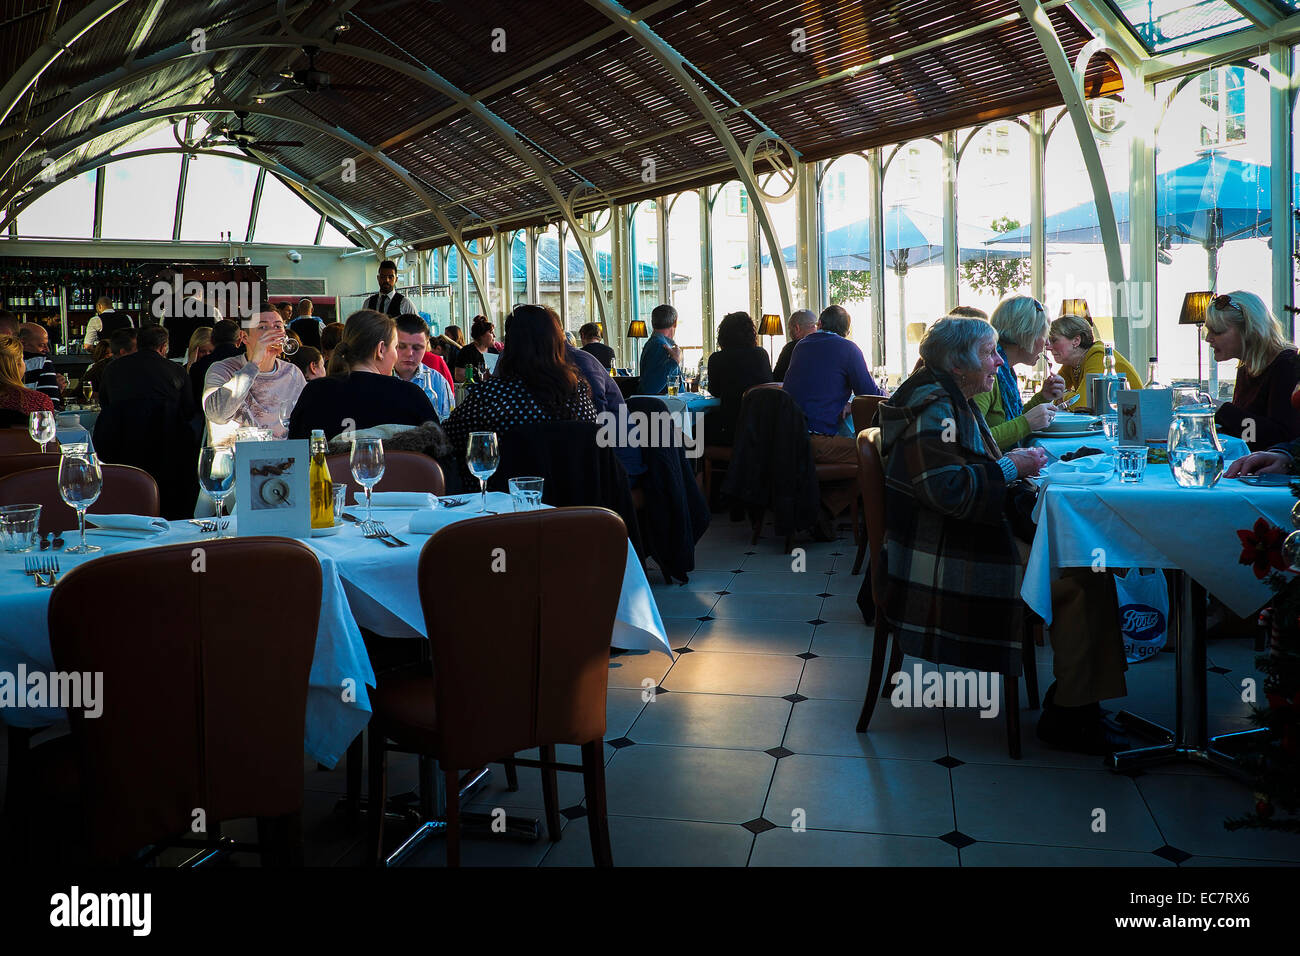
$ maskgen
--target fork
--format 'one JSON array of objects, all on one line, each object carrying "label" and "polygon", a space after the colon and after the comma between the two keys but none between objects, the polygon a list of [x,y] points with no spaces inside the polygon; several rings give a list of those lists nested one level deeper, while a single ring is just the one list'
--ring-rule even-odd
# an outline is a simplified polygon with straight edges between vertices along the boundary
[{"label": "fork", "polygon": [[408,545],[388,532],[384,523],[374,520],[360,522],[364,537],[380,540],[389,547],[403,547]]},{"label": "fork", "polygon": [[[37,557],[24,558],[25,573],[34,576],[38,587],[53,587],[58,581],[57,575],[60,571],[59,560],[55,557]],[[42,574],[48,574],[50,578],[47,584],[42,578]]]}]

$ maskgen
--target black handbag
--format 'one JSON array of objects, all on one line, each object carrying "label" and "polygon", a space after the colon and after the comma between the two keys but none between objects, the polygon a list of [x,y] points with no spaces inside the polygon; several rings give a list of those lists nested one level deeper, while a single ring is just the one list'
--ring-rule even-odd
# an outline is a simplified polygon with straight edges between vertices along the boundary
[{"label": "black handbag", "polygon": [[1036,533],[1036,524],[1033,518],[1033,513],[1038,499],[1039,489],[1036,485],[1024,479],[1016,479],[1007,486],[1007,493],[1004,510],[1015,536],[1031,545]]}]

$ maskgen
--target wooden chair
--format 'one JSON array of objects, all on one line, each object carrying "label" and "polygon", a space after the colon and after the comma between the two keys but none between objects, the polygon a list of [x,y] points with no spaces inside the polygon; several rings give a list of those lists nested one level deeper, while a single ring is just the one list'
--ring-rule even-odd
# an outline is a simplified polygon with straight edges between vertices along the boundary
[{"label": "wooden chair", "polygon": [[860,432],[864,429],[871,427],[876,411],[880,404],[886,401],[886,396],[855,396],[851,403],[851,416],[853,421],[855,434]]},{"label": "wooden chair", "polygon": [[[889,628],[883,612],[883,582],[880,571],[885,543],[884,466],[878,447],[879,428],[868,428],[859,433],[857,440],[859,460],[859,481],[863,499],[867,543],[872,559],[869,566],[871,592],[875,609],[874,636],[868,684],[856,731],[866,733],[878,699],[890,696],[890,684],[886,679],[901,670],[903,653],[896,636],[890,653],[889,646]],[[1021,759],[1021,742],[1019,702],[1019,678],[1003,676],[1008,748],[1012,759]],[[1022,639],[1022,659],[1030,710],[1036,710],[1039,706],[1033,627],[1027,615]],[[888,655],[888,672],[884,667]]]},{"label": "wooden chair", "polygon": [[[605,795],[603,737],[606,725],[609,643],[621,589],[623,563],[609,557],[626,550],[627,532],[619,517],[607,509],[583,507],[494,516],[451,525],[433,534],[420,555],[418,582],[433,658],[431,675],[383,678],[371,696],[369,774],[372,809],[384,806],[386,784],[386,754],[390,749],[435,757],[446,777],[447,864],[459,866],[459,772],[499,762],[541,769],[548,831],[552,842],[561,838],[555,772],[561,770],[583,773],[593,859],[598,866],[612,866]],[[492,586],[510,595],[487,620],[471,602],[445,602],[445,593],[472,594]],[[384,813],[371,810],[367,843],[373,863],[382,862]],[[580,616],[552,597],[582,579],[586,603]],[[556,763],[555,745],[577,744],[582,750],[582,766]],[[510,558],[505,571],[493,573],[491,553],[501,547]],[[539,747],[541,760],[517,759],[513,754]]]},{"label": "wooden chair", "polygon": [[[445,482],[442,470],[437,461],[419,452],[401,451],[385,452],[385,473],[374,490],[378,492],[425,492],[441,496],[445,493]],[[349,497],[359,494],[364,496],[364,488],[352,477],[349,454],[328,455],[326,459],[333,483],[346,483],[349,488]]]},{"label": "wooden chair", "polygon": [[32,439],[26,427],[5,427],[0,429],[0,456],[40,453],[41,449],[39,444]]},{"label": "wooden chair", "polygon": [[[39,525],[41,532],[52,531],[60,532],[76,529],[78,525],[76,511],[62,500],[58,487],[58,466],[50,466],[20,471],[0,477],[0,505],[30,503],[42,505]],[[147,472],[130,465],[101,464],[103,482],[101,496],[88,508],[88,514],[130,514],[160,517],[159,487]]]},{"label": "wooden chair", "polygon": [[[192,543],[114,553],[70,569],[51,593],[48,616],[54,669],[65,672],[102,673],[107,702],[98,717],[89,720],[81,709],[69,709],[70,735],[36,746],[31,753],[32,779],[24,790],[28,809],[77,808],[84,827],[82,847],[92,863],[129,860],[143,847],[177,846],[261,851],[264,862],[301,865],[302,757],[310,671],[315,650],[322,589],[321,567],[315,553],[301,542],[273,536],[205,541],[205,573],[193,573]],[[258,845],[192,838],[196,807],[204,811],[210,835],[222,820],[258,818]],[[254,580],[273,580],[295,600],[261,602],[254,617],[232,626],[230,611]],[[139,591],[141,582],[149,582],[149,613],[94,613],[115,606],[123,595]]]}]

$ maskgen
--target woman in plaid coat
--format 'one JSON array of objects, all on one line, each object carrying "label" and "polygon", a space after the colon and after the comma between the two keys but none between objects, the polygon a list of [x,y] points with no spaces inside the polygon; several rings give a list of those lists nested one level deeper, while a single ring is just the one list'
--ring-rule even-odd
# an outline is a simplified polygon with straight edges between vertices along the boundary
[{"label": "woman in plaid coat", "polygon": [[[1042,449],[1014,449],[1002,455],[972,397],[994,388],[1000,359],[994,327],[982,319],[944,317],[929,329],[919,348],[926,367],[912,376],[878,411],[885,462],[886,525],[884,614],[906,654],[942,664],[1020,676],[1023,606],[1019,591],[1027,549],[1013,533],[1009,485],[1018,478],[1036,474],[1047,459]],[[1054,747],[1100,755],[1127,745],[1106,718],[1097,701],[1125,695],[1124,660],[1113,587],[1107,577],[1071,568],[1053,586],[1054,683],[1045,696],[1037,736]]]},{"label": "woman in plaid coat", "polygon": [[1016,449],[1003,456],[970,398],[994,387],[999,360],[995,329],[982,319],[946,317],[932,325],[920,347],[926,367],[909,378],[879,411],[885,467],[886,517],[885,614],[905,653],[937,663],[1019,676],[1020,672],[1023,605],[1019,594],[1024,565],[1007,514],[1008,485],[1017,478],[1037,473],[1046,458],[1040,449]]}]

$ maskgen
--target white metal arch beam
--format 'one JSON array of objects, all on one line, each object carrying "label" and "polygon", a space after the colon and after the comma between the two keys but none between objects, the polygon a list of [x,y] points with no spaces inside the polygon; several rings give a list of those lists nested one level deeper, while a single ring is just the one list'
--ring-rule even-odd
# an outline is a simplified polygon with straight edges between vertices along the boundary
[{"label": "white metal arch beam", "polygon": [[[101,76],[86,82],[60,95],[57,100],[58,106],[50,109],[42,117],[43,128],[29,136],[22,137],[7,149],[0,161],[0,182],[4,179],[26,152],[39,142],[41,138],[68,116],[93,99],[107,93],[114,93],[122,87],[167,68],[180,58],[196,57],[205,62],[211,60],[216,53],[228,50],[241,50],[249,47],[231,47],[228,43],[248,35],[258,36],[265,27],[278,22],[278,17],[267,17],[253,23],[243,30],[236,32],[225,44],[209,47],[201,54],[194,51],[189,40],[179,41],[144,57],[131,60]],[[34,72],[33,83],[53,61],[52,57],[38,68],[34,65],[35,55],[24,66],[25,71],[30,64]],[[310,4],[300,4],[289,13],[295,16]]]},{"label": "white metal arch beam", "polygon": [[586,0],[589,4],[618,24],[657,60],[663,69],[678,82],[693,102],[726,150],[739,178],[753,200],[753,208],[768,246],[781,300],[782,313],[787,316],[791,311],[791,294],[789,277],[785,269],[776,265],[784,261],[771,219],[752,171],[747,165],[744,152],[699,85],[684,66],[685,60],[661,37],[622,5],[611,0]]},{"label": "white metal arch beam", "polygon": [[[263,115],[293,123],[338,140],[361,152],[365,152],[372,160],[386,169],[419,199],[435,217],[468,262],[469,272],[485,312],[489,307],[485,286],[467,247],[460,237],[460,231],[441,208],[407,170],[348,131],[322,122],[289,114],[270,105],[253,105],[246,108],[250,115]],[[225,109],[219,105],[207,103],[182,104],[129,114],[93,131],[85,132],[60,144],[61,151],[56,161],[90,140],[124,127],[160,119]],[[0,197],[0,206],[7,205],[17,191],[39,177],[39,172],[35,171]]]},{"label": "white metal arch beam", "polygon": [[202,155],[217,157],[251,164],[291,180],[305,193],[310,194],[318,211],[350,222],[372,251],[378,252],[378,244],[373,242],[370,231],[358,221],[342,203],[319,187],[312,185],[299,175],[271,161],[256,156],[204,148],[156,147],[123,153],[105,155],[82,163],[67,172],[61,180],[51,183],[44,183],[24,196],[20,203],[10,206],[7,215],[0,219],[0,234],[7,229],[9,222],[19,217],[20,213],[42,196],[75,176],[125,160],[151,155],[165,154]]}]

